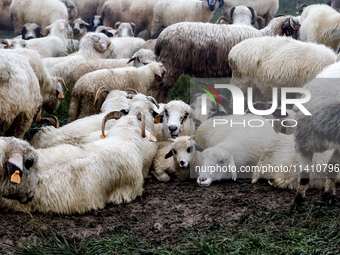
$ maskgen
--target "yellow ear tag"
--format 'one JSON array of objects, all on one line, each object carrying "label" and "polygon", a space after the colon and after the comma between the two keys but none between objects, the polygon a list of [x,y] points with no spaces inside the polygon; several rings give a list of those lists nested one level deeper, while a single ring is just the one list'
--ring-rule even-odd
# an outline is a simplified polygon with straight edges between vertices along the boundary
[{"label": "yellow ear tag", "polygon": [[104,135],[100,135],[101,140],[102,139],[105,139],[106,136]]},{"label": "yellow ear tag", "polygon": [[17,170],[12,174],[11,178],[11,182],[15,183],[20,184],[21,181],[20,172],[21,171]]},{"label": "yellow ear tag", "polygon": [[100,111],[101,114],[103,112],[101,108]]},{"label": "yellow ear tag", "polygon": [[63,99],[64,97],[62,93],[63,92],[59,92],[58,97],[59,99]]},{"label": "yellow ear tag", "polygon": [[154,123],[159,124],[161,122],[161,118],[163,117],[159,116],[154,119]]}]

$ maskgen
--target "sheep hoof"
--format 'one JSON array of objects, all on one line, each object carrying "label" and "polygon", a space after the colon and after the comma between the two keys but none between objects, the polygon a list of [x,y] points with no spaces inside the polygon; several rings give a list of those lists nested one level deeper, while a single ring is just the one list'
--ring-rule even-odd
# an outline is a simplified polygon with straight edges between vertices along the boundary
[{"label": "sheep hoof", "polygon": [[299,194],[295,197],[294,204],[294,205],[299,206],[299,207],[304,205],[306,204],[305,199],[301,194]]},{"label": "sheep hoof", "polygon": [[254,184],[258,182],[258,178],[254,178],[254,180],[253,178],[251,183]]},{"label": "sheep hoof", "polygon": [[335,196],[331,194],[333,193],[329,192],[325,192],[323,196],[322,200],[320,204],[322,206],[330,206],[334,204],[335,202]]}]

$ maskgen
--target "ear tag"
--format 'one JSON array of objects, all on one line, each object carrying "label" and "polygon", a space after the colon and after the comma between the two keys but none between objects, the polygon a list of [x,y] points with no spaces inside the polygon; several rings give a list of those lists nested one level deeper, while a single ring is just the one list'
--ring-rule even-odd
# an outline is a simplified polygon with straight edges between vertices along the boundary
[{"label": "ear tag", "polygon": [[64,97],[62,93],[63,92],[59,92],[58,97],[59,99],[63,99]]},{"label": "ear tag", "polygon": [[145,130],[146,135],[149,141],[154,142],[156,142],[157,141],[156,137],[151,134],[148,130]]},{"label": "ear tag", "polygon": [[11,182],[18,184],[20,184],[21,181],[20,172],[21,171],[17,170],[12,174],[11,178]]},{"label": "ear tag", "polygon": [[154,123],[159,124],[161,122],[161,118],[163,117],[159,116],[154,119]]},{"label": "ear tag", "polygon": [[101,140],[102,139],[105,139],[106,135],[100,135]]},{"label": "ear tag", "polygon": [[100,109],[100,113],[104,112],[102,111],[104,110]]}]

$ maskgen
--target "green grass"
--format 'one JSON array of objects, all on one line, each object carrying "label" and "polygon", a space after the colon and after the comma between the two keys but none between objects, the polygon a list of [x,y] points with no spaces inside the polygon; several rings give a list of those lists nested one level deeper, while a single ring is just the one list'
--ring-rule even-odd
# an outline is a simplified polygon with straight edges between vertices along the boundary
[{"label": "green grass", "polygon": [[27,244],[15,254],[280,254],[285,255],[292,254],[340,254],[340,209],[339,205],[329,208],[319,206],[317,201],[307,206],[300,208],[292,207],[274,211],[269,211],[258,208],[246,214],[235,224],[226,224],[222,222],[214,222],[213,224],[201,227],[195,227],[185,230],[180,230],[179,242],[175,245],[160,245],[147,240],[143,237],[126,230],[122,230],[102,239],[89,239],[78,242],[74,240],[67,240],[61,237],[53,236],[49,239],[43,240],[44,245],[33,245]]}]

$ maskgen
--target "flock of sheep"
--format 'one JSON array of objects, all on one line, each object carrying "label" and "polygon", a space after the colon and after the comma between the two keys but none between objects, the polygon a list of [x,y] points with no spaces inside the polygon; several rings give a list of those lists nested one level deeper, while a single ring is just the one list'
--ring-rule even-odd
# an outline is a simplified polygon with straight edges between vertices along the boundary
[{"label": "flock of sheep", "polygon": [[[299,10],[301,16],[275,15],[280,4],[277,0],[46,0],[1,0],[0,30],[15,30],[16,37],[0,41],[0,197],[0,208],[23,211],[34,210],[67,214],[82,213],[102,208],[108,203],[118,204],[131,201],[142,194],[144,180],[153,176],[164,183],[175,177],[182,182],[196,176],[198,185],[207,187],[214,181],[230,178],[234,180],[240,177],[237,172],[194,172],[195,167],[222,166],[239,168],[243,166],[278,166],[285,167],[301,165],[302,169],[323,164],[328,166],[326,171],[305,171],[253,172],[252,183],[256,183],[259,178],[265,178],[275,187],[297,190],[296,204],[304,204],[306,188],[325,188],[324,202],[332,205],[336,190],[335,186],[340,160],[339,86],[336,78],[340,78],[340,65],[337,54],[340,44],[340,13],[328,5],[302,5]],[[232,115],[229,99],[222,96],[220,104],[208,97],[207,115],[201,115],[202,95],[196,94],[191,105],[179,100],[168,101],[168,91],[183,73],[197,77],[231,77],[231,83],[246,93],[248,87],[254,88],[254,96],[271,100],[273,87],[305,87],[311,94],[311,100],[304,105],[312,115],[307,117],[296,107],[282,115],[278,110],[267,116],[254,116],[248,109],[244,115]],[[59,106],[65,91],[72,90],[68,124],[59,127],[58,118],[52,115]],[[265,123],[259,128],[220,125],[212,128],[217,119],[242,123],[256,120]],[[53,124],[41,128],[32,138],[25,135],[33,122],[49,122]],[[215,24],[209,23],[217,8],[223,8],[223,16]],[[260,111],[273,108],[270,102],[256,102],[253,106]],[[67,50],[80,48],[69,55]],[[41,116],[42,109],[51,115]],[[282,126],[283,122],[299,124]]]}]

